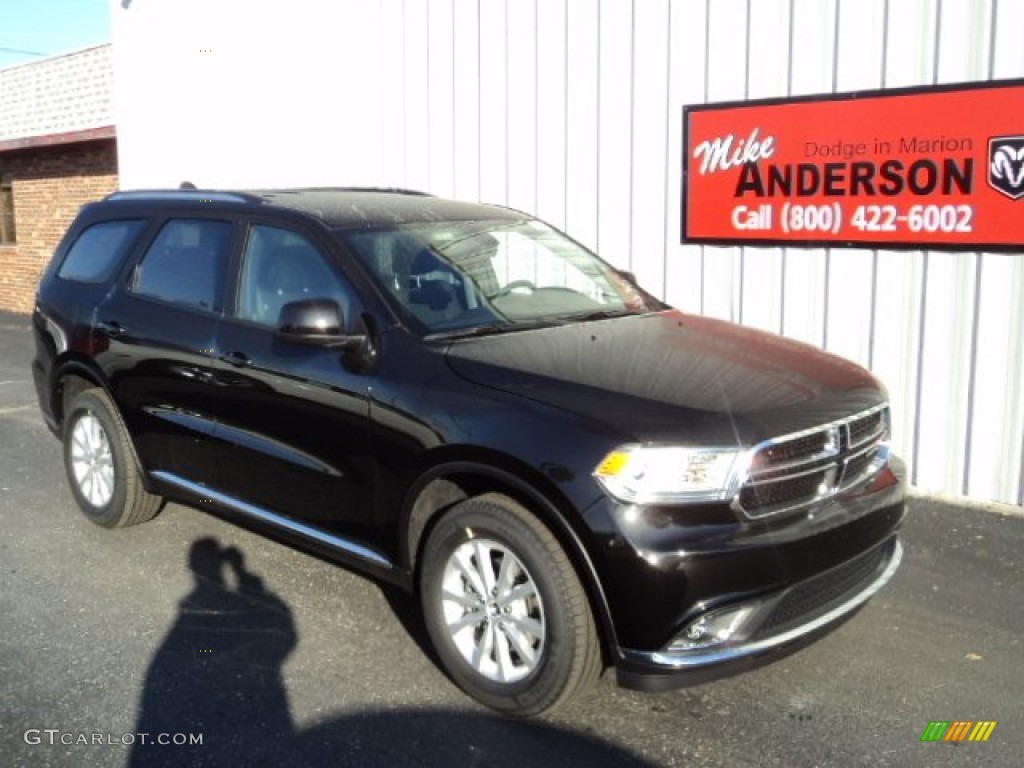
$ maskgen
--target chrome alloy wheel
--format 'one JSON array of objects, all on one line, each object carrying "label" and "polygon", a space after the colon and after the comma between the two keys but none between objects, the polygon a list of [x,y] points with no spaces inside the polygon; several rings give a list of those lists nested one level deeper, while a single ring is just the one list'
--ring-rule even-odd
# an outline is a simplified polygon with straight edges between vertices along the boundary
[{"label": "chrome alloy wheel", "polygon": [[480,675],[494,682],[511,683],[524,679],[539,665],[544,651],[545,621],[541,596],[531,575],[512,551],[495,541],[481,538],[464,542],[454,550],[446,562],[443,576],[442,609],[450,638],[462,656]]},{"label": "chrome alloy wheel", "polygon": [[86,412],[74,425],[71,436],[71,464],[76,483],[81,494],[92,506],[99,508],[106,506],[114,495],[115,475],[111,449],[107,435],[101,423],[92,412]]}]

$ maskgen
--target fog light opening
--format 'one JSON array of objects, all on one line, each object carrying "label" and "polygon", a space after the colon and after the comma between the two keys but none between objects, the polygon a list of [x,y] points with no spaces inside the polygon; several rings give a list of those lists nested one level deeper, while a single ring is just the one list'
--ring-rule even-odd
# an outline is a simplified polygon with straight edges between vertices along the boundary
[{"label": "fog light opening", "polygon": [[666,650],[673,652],[701,649],[727,645],[731,642],[744,639],[748,636],[747,625],[757,609],[758,603],[747,603],[706,613],[686,625]]}]

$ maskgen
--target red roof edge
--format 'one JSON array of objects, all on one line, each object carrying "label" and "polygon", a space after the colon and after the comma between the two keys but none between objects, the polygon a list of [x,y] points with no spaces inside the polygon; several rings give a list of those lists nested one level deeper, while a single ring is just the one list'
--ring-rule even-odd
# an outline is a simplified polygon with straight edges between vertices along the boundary
[{"label": "red roof edge", "polygon": [[76,143],[96,140],[116,138],[115,126],[111,125],[92,129],[5,140],[0,140],[0,152],[19,150]]}]

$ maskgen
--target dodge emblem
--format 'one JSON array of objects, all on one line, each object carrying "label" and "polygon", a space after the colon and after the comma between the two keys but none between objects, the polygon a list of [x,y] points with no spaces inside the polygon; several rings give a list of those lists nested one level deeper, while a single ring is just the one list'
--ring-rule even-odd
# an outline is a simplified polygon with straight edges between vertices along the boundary
[{"label": "dodge emblem", "polygon": [[1024,136],[1005,136],[989,138],[989,165],[988,182],[993,188],[1012,199],[1019,199],[1024,196]]}]

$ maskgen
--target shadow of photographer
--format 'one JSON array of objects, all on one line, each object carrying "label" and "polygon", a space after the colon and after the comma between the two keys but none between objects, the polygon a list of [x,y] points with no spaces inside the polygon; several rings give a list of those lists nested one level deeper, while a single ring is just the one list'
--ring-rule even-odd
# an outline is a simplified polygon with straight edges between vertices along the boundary
[{"label": "shadow of photographer", "polygon": [[263,584],[261,579],[246,569],[242,553],[234,547],[223,547],[214,538],[203,538],[192,543],[187,560],[195,580],[194,588],[181,600],[177,620],[162,642],[147,672],[136,731],[155,739],[158,734],[208,734],[209,743],[194,747],[135,743],[129,766],[172,765],[231,765],[272,734],[275,741],[288,742],[295,733],[282,676],[282,665],[298,641],[290,608]]},{"label": "shadow of photographer", "polygon": [[[147,672],[135,733],[149,735],[134,744],[128,766],[389,766],[508,766],[585,765],[589,767],[647,765],[635,755],[596,738],[533,721],[519,721],[468,711],[403,708],[381,712],[373,711],[329,719],[299,732],[293,721],[281,668],[299,640],[290,608],[247,568],[242,553],[234,547],[222,547],[215,538],[203,538],[192,543],[187,560],[196,584],[180,604],[178,618],[160,646]],[[203,734],[202,745],[158,744],[158,734]],[[409,607],[404,600],[393,606],[401,616]]]}]

